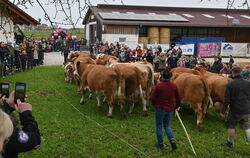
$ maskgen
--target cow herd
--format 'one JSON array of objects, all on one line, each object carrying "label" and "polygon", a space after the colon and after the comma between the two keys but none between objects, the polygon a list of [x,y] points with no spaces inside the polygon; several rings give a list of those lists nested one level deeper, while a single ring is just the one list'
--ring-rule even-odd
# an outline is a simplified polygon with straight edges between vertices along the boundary
[{"label": "cow herd", "polygon": [[[122,117],[125,116],[124,108],[129,101],[130,105],[129,113],[131,114],[135,105],[138,101],[142,102],[144,115],[147,115],[147,106],[150,94],[155,84],[160,81],[160,73],[154,73],[152,64],[146,62],[124,63],[119,62],[118,58],[109,55],[101,54],[95,55],[97,56],[86,54],[81,54],[77,52],[72,52],[68,58],[68,62],[64,66],[65,81],[70,83],[75,82],[77,86],[77,91],[81,96],[80,103],[83,104],[86,97],[86,92],[88,91],[90,95],[89,97],[95,97],[97,100],[97,108],[101,107],[101,98],[104,97],[104,101],[108,104],[109,108],[108,117],[112,117],[115,105],[119,105]],[[230,79],[224,77],[213,73],[208,72],[202,67],[197,66],[192,69],[184,68],[175,68],[170,71],[174,74],[171,79],[177,85],[182,101],[187,102],[197,115],[197,125],[199,128],[203,126],[203,120],[210,107],[214,104],[214,107],[219,111],[223,102],[226,86]]]},{"label": "cow herd", "polygon": [[124,108],[127,101],[130,101],[131,105],[129,113],[132,113],[135,104],[139,101],[141,101],[143,105],[143,113],[147,116],[147,108],[148,100],[151,90],[153,86],[153,66],[149,63],[145,62],[131,63],[119,63],[118,58],[104,54],[100,54],[95,56],[86,54],[80,54],[76,56],[71,54],[68,59],[69,62],[64,66],[65,71],[65,82],[75,82],[77,86],[77,91],[81,94],[81,98],[80,103],[84,104],[85,97],[87,91],[89,91],[91,96],[97,98],[97,107],[101,107],[101,97],[103,96],[109,107],[108,117],[112,117],[113,109],[117,103],[120,107],[121,115],[123,116],[125,115]]}]

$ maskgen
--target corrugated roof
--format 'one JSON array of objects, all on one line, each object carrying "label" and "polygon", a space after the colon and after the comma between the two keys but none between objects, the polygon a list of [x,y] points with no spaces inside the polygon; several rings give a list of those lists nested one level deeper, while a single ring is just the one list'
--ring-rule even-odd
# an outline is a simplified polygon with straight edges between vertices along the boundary
[{"label": "corrugated roof", "polygon": [[[103,24],[129,25],[143,25],[166,26],[177,26],[210,27],[250,27],[250,18],[249,11],[244,9],[240,9],[228,10],[228,19],[226,15],[227,11],[226,9],[200,8],[194,8],[172,7],[163,7],[139,6],[117,5],[99,5],[97,6],[92,6],[89,10],[84,19],[83,24],[86,24],[89,14],[93,13],[98,20]],[[142,20],[138,20],[122,19],[103,18],[99,13],[111,13],[113,12],[125,13],[132,12],[139,15],[142,14],[148,14],[153,13],[161,15],[177,15],[184,18],[188,20],[188,22],[179,21],[174,21]],[[232,23],[232,19],[239,19],[240,23],[236,25]]]}]

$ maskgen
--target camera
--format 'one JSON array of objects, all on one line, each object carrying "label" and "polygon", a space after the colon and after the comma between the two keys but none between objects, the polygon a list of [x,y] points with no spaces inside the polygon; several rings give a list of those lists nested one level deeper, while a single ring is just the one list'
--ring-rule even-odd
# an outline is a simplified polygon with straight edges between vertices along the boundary
[{"label": "camera", "polygon": [[25,101],[26,89],[26,84],[25,83],[17,82],[15,86],[15,89],[14,102],[17,103],[17,99],[20,99],[21,102],[24,102]]},{"label": "camera", "polygon": [[1,84],[0,91],[2,95],[3,97],[4,95],[7,99],[9,96],[9,83],[1,83],[0,86]]}]

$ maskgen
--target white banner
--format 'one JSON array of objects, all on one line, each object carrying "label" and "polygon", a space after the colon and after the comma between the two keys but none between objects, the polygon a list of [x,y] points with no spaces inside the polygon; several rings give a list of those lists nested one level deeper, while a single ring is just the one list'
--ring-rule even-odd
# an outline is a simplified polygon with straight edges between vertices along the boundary
[{"label": "white banner", "polygon": [[155,50],[160,46],[162,50],[162,52],[166,53],[169,48],[169,44],[147,44],[147,48],[152,50],[153,54],[155,54]]},{"label": "white banner", "polygon": [[182,55],[194,55],[194,48],[195,44],[187,44],[183,45],[180,45],[176,46],[176,48],[177,50],[179,46],[182,50]]},{"label": "white banner", "polygon": [[238,56],[245,57],[247,55],[248,51],[248,43],[222,43],[221,46],[221,55],[223,56],[227,56],[231,55],[234,56]]}]

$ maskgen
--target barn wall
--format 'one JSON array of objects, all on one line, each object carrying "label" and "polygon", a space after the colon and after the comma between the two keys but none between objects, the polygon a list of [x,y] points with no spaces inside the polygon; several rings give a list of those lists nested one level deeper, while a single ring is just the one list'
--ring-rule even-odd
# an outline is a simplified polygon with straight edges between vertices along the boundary
[{"label": "barn wall", "polygon": [[[102,41],[104,42],[109,41],[107,42],[112,43],[119,42],[124,43],[130,47],[134,47],[134,45],[138,43],[138,41],[139,35],[137,34],[102,34]],[[120,41],[123,40],[124,40],[125,38],[125,41]]]},{"label": "barn wall", "polygon": [[[14,30],[14,25],[12,20],[8,18],[2,17],[0,19],[3,18],[2,22],[3,20],[3,22],[8,21],[7,23],[4,23],[4,29],[1,29],[0,27],[0,41],[7,42],[14,42],[14,32],[13,28]],[[6,31],[5,33],[3,32]]]}]

